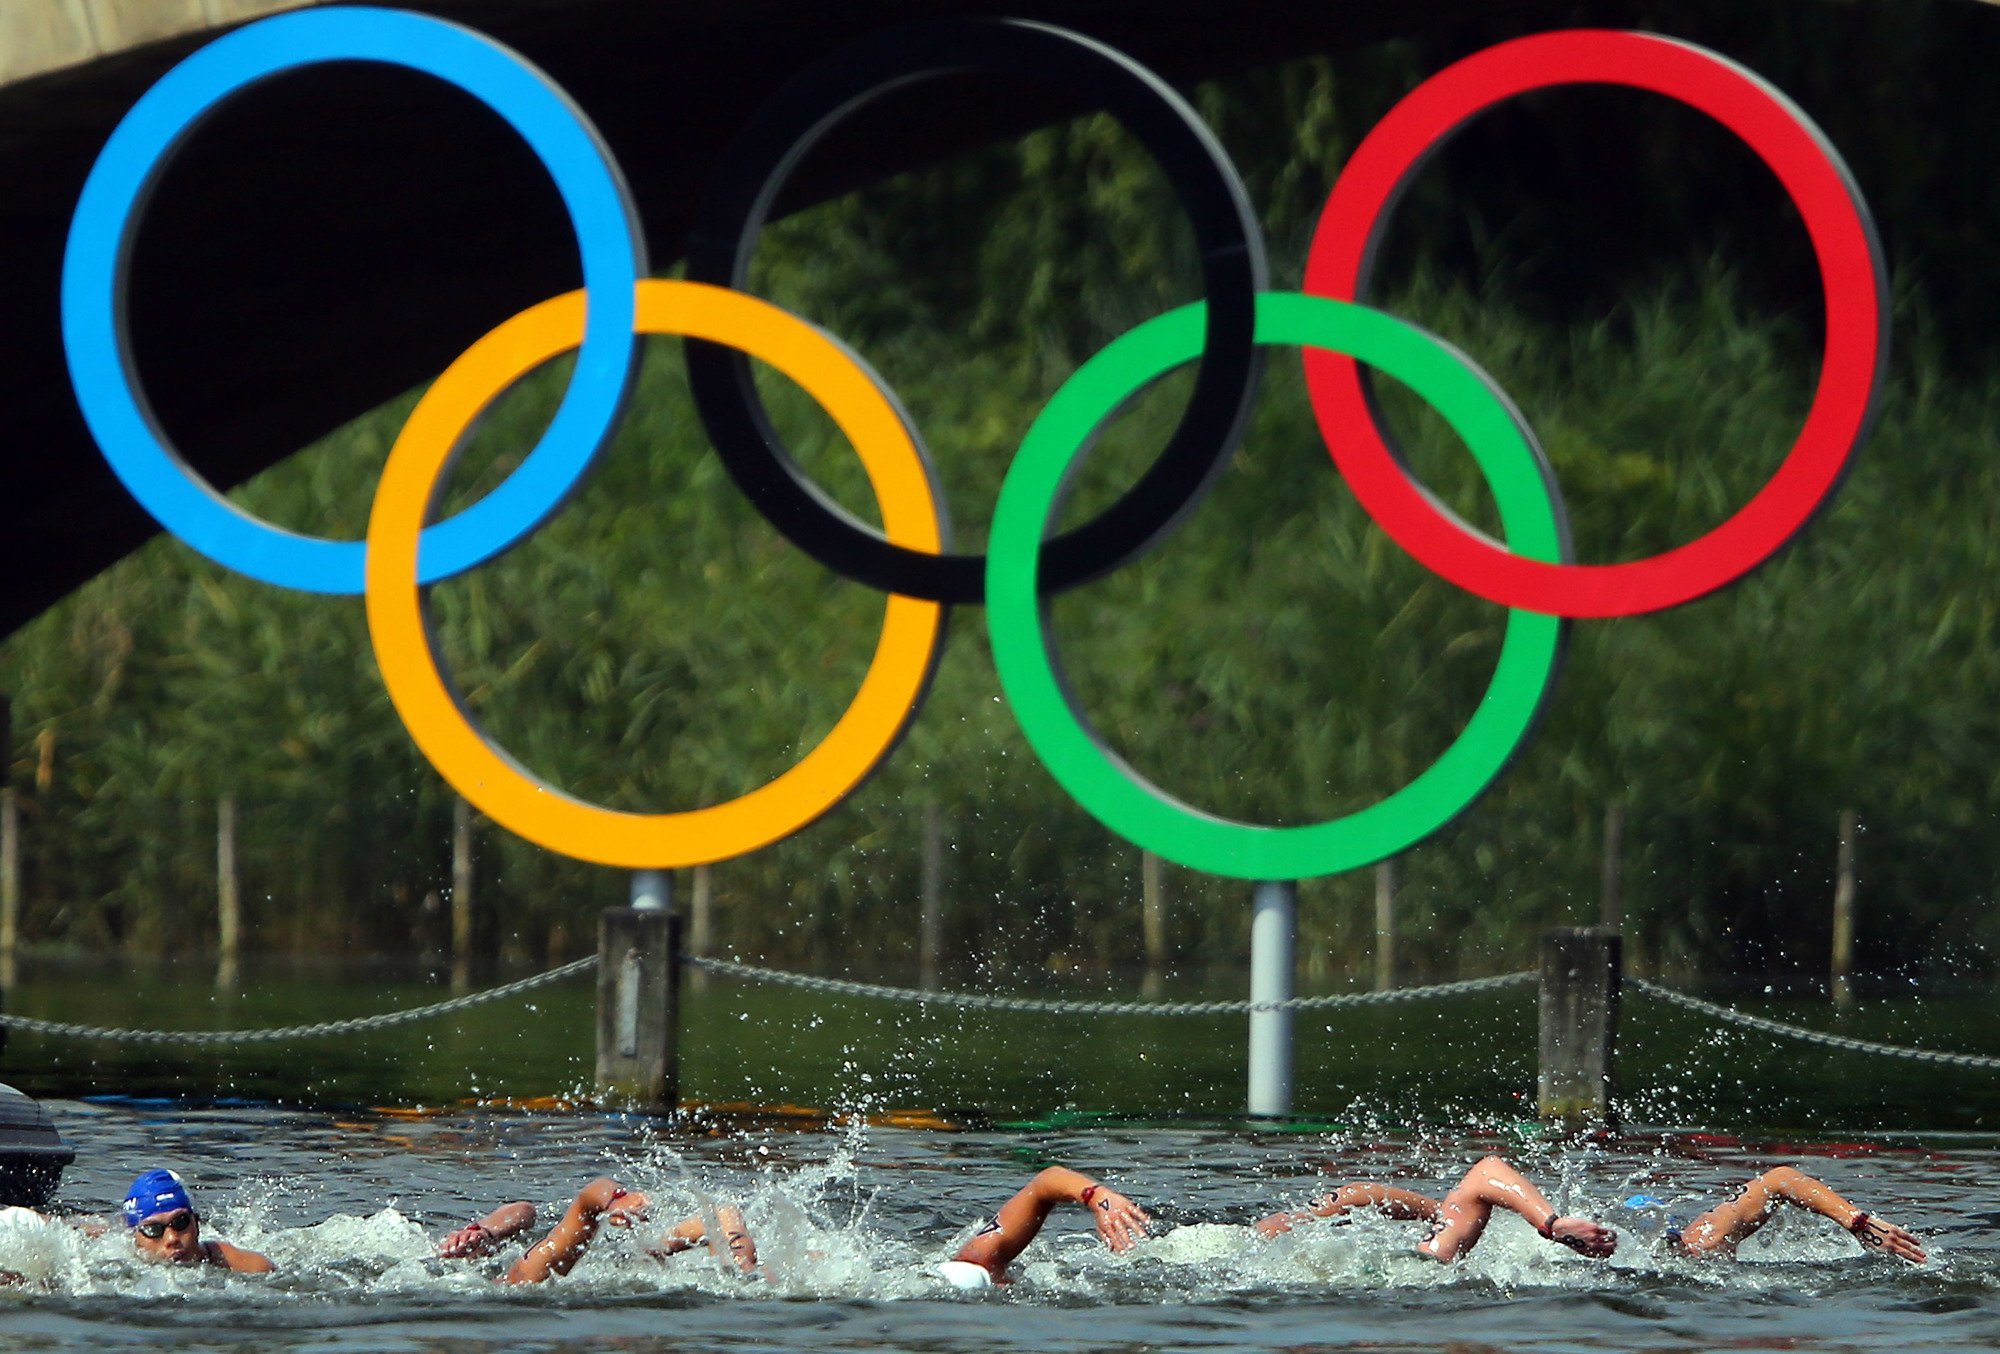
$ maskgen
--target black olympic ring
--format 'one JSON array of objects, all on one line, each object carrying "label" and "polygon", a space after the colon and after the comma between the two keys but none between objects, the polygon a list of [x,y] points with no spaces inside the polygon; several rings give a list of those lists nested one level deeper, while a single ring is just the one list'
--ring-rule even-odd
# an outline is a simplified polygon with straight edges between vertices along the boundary
[{"label": "black olympic ring", "polygon": [[[1268,284],[1262,236],[1236,168],[1194,110],[1164,81],[1125,55],[1088,37],[1045,24],[1013,19],[949,19],[891,29],[834,52],[790,81],[760,109],[729,149],[690,232],[685,276],[691,281],[743,290],[754,249],[773,202],[787,177],[813,145],[848,115],[895,89],[926,79],[962,72],[1021,75],[1068,88],[1116,118],[1166,173],[1195,233],[1206,292],[1206,334],[1193,391],[1174,434],[1146,472],[1100,516],[1047,542],[1041,574],[1044,591],[1060,591],[1102,576],[1139,555],[1197,503],[1240,441],[1262,370],[1254,335],[1257,294]],[[770,423],[745,356],[730,347],[692,340],[685,344],[688,378],[698,411],[729,475],[757,508],[788,539],[824,566],[883,591],[948,603],[978,603],[984,597],[983,555],[929,554],[894,545],[832,501],[795,463]]]}]

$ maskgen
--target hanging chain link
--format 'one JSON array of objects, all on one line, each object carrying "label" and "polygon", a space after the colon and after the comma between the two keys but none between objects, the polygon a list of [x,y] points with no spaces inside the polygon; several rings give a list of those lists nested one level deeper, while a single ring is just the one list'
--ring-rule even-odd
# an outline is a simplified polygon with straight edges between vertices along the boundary
[{"label": "hanging chain link", "polygon": [[[1507,989],[1532,983],[1537,975],[1532,971],[1379,992],[1339,994],[1260,1002],[1229,1000],[1190,1002],[1140,1001],[1098,1001],[923,990],[796,973],[714,958],[683,955],[685,966],[730,978],[845,996],[967,1009],[1070,1015],[1207,1016],[1377,1006]],[[525,993],[594,968],[599,957],[590,955],[550,970],[490,989],[417,1008],[306,1025],[240,1031],[165,1031],[99,1027],[0,1013],[0,1026],[38,1034],[133,1044],[185,1046],[271,1043],[381,1030],[441,1017]],[[1640,993],[1720,1021],[1825,1047],[1951,1067],[2000,1070],[2000,1057],[1913,1048],[1828,1033],[1747,1014],[1643,979],[1627,977],[1624,984]]]},{"label": "hanging chain link", "polygon": [[1746,1014],[1642,979],[1627,977],[1624,983],[1644,994],[1721,1021],[1826,1047],[1946,1066],[1985,1069],[2000,1069],[2000,1057],[1921,1049],[1832,1034]]},{"label": "hanging chain link", "polygon": [[0,1013],[0,1024],[8,1028],[47,1035],[135,1044],[187,1046],[271,1043],[385,1029],[458,1012],[521,994],[595,967],[599,957],[593,955],[505,985],[421,1007],[309,1025],[234,1031],[162,1031],[95,1027]]},{"label": "hanging chain link", "polygon": [[688,956],[683,961],[690,967],[732,978],[850,996],[972,1009],[1064,1014],[1190,1016],[1379,1005],[1496,990],[1532,982],[1536,975],[1531,971],[1420,987],[1260,1002],[1238,1000],[1194,1002],[1129,1001],[1123,1002],[1038,998],[923,990],[794,973],[706,957]]}]

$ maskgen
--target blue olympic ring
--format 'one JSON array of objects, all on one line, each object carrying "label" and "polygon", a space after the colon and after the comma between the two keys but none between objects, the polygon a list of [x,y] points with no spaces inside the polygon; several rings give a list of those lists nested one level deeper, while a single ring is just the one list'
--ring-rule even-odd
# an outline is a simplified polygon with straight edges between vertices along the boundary
[{"label": "blue olympic ring", "polygon": [[455,517],[425,529],[419,577],[429,583],[471,568],[523,538],[560,505],[587,469],[621,414],[638,349],[634,288],[647,270],[644,244],[626,183],[593,125],[550,78],[507,47],[455,23],[399,11],[355,6],[276,16],[233,32],[194,52],[149,89],[115,129],[83,187],[65,249],[61,291],[62,331],[69,371],[86,422],[114,471],[143,506],[170,531],[216,562],[272,584],[321,593],[362,594],[364,543],[299,535],[243,513],[194,473],[161,430],[138,387],[123,320],[127,259],[145,197],[170,157],[205,116],[248,86],[274,74],[327,61],[360,60],[403,66],[435,76],[482,100],[520,133],[554,179],[576,231],[589,304],[584,336],[565,398],[541,441],[501,485]]}]

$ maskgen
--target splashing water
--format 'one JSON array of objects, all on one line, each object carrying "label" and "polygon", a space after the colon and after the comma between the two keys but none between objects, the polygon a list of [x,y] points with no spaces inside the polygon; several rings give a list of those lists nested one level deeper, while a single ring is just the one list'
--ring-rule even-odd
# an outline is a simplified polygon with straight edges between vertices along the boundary
[{"label": "splashing water", "polygon": [[[1826,1350],[2000,1345],[2000,1246],[1992,1238],[1995,1145],[1966,1139],[1911,1149],[1858,1145],[1763,1152],[1691,1136],[1565,1147],[1503,1137],[1297,1136],[1208,1130],[1115,1128],[1025,1136],[833,1127],[805,1133],[724,1121],[671,1128],[616,1116],[457,1111],[426,1116],[52,1103],[79,1156],[60,1198],[67,1211],[105,1216],[133,1173],[156,1162],[182,1169],[205,1216],[204,1233],[270,1254],[280,1272],[266,1278],[141,1263],[121,1225],[94,1236],[69,1223],[0,1212],[0,1267],[22,1278],[0,1293],[0,1343],[156,1344],[165,1325],[175,1345],[361,1351],[472,1348],[961,1349],[1369,1347],[1740,1348],[1746,1343]],[[1597,1263],[1542,1241],[1518,1218],[1498,1217],[1474,1255],[1446,1268],[1415,1255],[1420,1225],[1369,1215],[1264,1239],[1245,1224],[1277,1208],[1301,1206],[1344,1179],[1394,1179],[1437,1195],[1476,1157],[1497,1149],[1518,1162],[1565,1212],[1594,1214],[1621,1232],[1618,1257]],[[1656,1243],[1671,1214],[1690,1216],[1774,1161],[1789,1160],[1926,1237],[1934,1263],[1919,1269],[1868,1254],[1822,1218],[1782,1214],[1731,1263],[1687,1261]],[[1156,1235],[1125,1257],[1108,1254],[1076,1210],[1060,1210],[1002,1289],[960,1295],[932,1273],[1034,1170],[1057,1160],[1106,1178],[1157,1213]],[[528,1289],[492,1283],[589,1177],[603,1172],[654,1196],[651,1225],[606,1230],[570,1276]],[[740,1205],[757,1239],[766,1276],[749,1279],[702,1250],[661,1262],[646,1253],[663,1224]],[[437,1236],[515,1197],[536,1203],[542,1226],[483,1261],[439,1260]],[[1660,1208],[1624,1206],[1637,1193],[1662,1200]]]}]

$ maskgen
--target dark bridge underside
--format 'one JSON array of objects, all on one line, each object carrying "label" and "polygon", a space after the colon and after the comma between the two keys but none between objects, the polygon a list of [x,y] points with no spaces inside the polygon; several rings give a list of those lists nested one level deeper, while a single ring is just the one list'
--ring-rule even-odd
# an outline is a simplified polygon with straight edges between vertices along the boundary
[{"label": "dark bridge underside", "polygon": [[[227,107],[191,140],[154,196],[134,257],[130,310],[143,382],[167,430],[212,484],[230,487],[439,370],[474,338],[519,309],[579,282],[573,238],[545,175],[496,117],[439,84],[409,73],[353,67],[311,70],[276,80]],[[59,344],[57,297],[63,235],[85,173],[116,120],[166,67],[197,44],[191,38],[0,89],[0,435],[11,514],[0,540],[0,634],[8,633],[149,538],[158,528],[113,478],[90,441],[70,391]],[[472,0],[419,6],[479,27],[526,53],[566,87],[607,136],[635,190],[656,268],[679,257],[687,207],[712,161],[751,110],[783,79],[838,42],[891,23],[948,12],[991,13],[989,6],[868,0]],[[1466,0],[1209,0],[1140,4],[1125,0],[1042,0],[1010,11],[1069,25],[1119,46],[1182,85],[1232,70],[1429,29],[1499,9],[1572,11],[1551,3]],[[967,87],[881,135],[859,125],[837,153],[813,157],[790,205],[823,199],[946,153],[1076,112],[1035,87]]]}]

